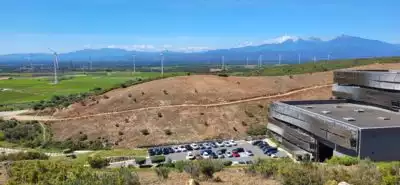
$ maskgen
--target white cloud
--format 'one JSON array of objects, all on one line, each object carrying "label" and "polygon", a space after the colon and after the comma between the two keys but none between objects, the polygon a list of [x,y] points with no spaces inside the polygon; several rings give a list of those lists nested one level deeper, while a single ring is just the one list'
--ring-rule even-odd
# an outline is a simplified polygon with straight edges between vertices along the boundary
[{"label": "white cloud", "polygon": [[189,53],[198,52],[210,50],[211,48],[203,46],[190,46],[186,47],[183,47],[175,49],[175,51],[185,52]]}]

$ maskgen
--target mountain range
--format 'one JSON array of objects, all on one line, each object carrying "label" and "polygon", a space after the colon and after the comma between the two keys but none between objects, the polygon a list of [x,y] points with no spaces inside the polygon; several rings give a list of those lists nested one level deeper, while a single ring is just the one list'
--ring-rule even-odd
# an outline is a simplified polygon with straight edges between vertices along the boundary
[{"label": "mountain range", "polygon": [[[299,58],[304,62],[313,60],[315,56],[315,60],[336,59],[361,58],[375,57],[396,56],[400,56],[400,45],[380,41],[345,35],[341,35],[333,39],[325,41],[314,37],[306,39],[286,36],[272,42],[255,46],[249,46],[225,49],[220,49],[189,53],[169,51],[165,55],[165,59],[169,64],[208,63],[219,63],[223,55],[227,63],[243,63],[248,58],[250,63],[256,64],[259,57],[261,54],[264,62],[276,62],[280,56],[282,62],[287,63],[293,63],[297,62]],[[136,55],[136,60],[138,64],[146,64],[157,63],[160,59],[160,52],[131,51],[117,48],[103,48],[101,49],[87,49],[66,53],[59,53],[60,63],[73,61],[76,62],[88,62],[90,57],[93,61],[100,62],[127,62],[132,60],[132,55]],[[53,55],[46,53],[35,53],[31,54],[14,54],[0,55],[0,63],[6,64],[27,63],[29,56],[33,62],[51,62],[53,59]]]}]

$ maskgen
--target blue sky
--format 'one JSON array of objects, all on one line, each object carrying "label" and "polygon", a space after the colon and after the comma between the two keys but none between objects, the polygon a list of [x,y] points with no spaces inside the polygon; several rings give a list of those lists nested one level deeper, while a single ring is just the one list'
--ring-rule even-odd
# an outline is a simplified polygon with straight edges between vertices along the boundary
[{"label": "blue sky", "polygon": [[173,50],[194,50],[235,47],[248,44],[261,44],[273,38],[287,34],[302,37],[314,36],[329,39],[341,34],[351,35],[381,40],[393,43],[400,43],[400,23],[398,9],[400,5],[399,0],[261,0],[55,0],[26,0],[22,1],[12,0],[0,0],[0,54],[28,52],[47,52],[48,47],[64,52],[87,48],[115,47],[128,49],[151,50],[166,48]]}]

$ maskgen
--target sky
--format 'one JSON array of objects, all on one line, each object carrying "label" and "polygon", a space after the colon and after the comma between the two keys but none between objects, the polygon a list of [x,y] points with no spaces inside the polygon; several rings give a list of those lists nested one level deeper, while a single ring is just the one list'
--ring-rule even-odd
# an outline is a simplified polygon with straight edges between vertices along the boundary
[{"label": "sky", "polygon": [[149,51],[165,49],[180,51],[194,51],[221,48],[227,48],[268,43],[281,36],[316,37],[327,39],[343,34],[400,44],[400,22],[398,10],[400,4],[400,0],[247,0],[55,0],[0,0],[0,54],[39,52],[49,52],[47,48],[51,48],[59,52],[66,52],[83,49],[114,48]]}]

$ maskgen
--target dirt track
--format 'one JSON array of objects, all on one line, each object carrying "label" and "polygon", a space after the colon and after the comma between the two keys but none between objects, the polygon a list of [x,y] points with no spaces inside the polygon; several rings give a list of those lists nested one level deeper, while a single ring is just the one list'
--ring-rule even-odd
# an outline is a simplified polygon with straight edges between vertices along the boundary
[{"label": "dirt track", "polygon": [[289,96],[295,94],[326,87],[332,87],[331,83],[326,85],[322,85],[304,88],[287,92],[280,94],[268,96],[264,96],[252,98],[240,100],[228,102],[208,104],[191,104],[169,105],[165,106],[147,107],[141,108],[121,111],[109,112],[90,115],[67,118],[55,118],[47,116],[40,116],[18,115],[9,115],[4,118],[13,118],[19,120],[28,120],[49,121],[61,121],[76,120],[89,118],[94,117],[110,115],[126,113],[132,112],[143,111],[147,111],[157,109],[157,110],[162,109],[174,108],[187,107],[195,108],[196,107],[203,107],[207,108],[224,106],[244,103],[269,99],[275,98],[279,98]]}]

